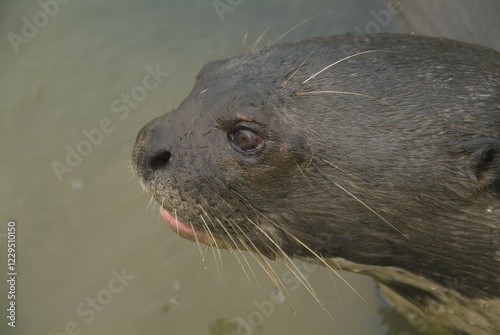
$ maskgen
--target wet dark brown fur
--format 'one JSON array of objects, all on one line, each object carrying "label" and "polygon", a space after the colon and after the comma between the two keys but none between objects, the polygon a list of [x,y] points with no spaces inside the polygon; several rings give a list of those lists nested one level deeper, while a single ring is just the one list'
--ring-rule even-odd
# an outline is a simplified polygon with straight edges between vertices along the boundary
[{"label": "wet dark brown fur", "polygon": [[[474,334],[492,334],[500,328],[500,109],[500,54],[488,48],[437,38],[382,34],[370,37],[369,43],[351,35],[316,38],[295,43],[270,46],[262,50],[207,64],[198,75],[192,92],[177,109],[150,122],[139,133],[133,155],[134,169],[144,187],[167,209],[195,227],[206,227],[229,247],[248,248],[271,258],[289,256],[345,260],[353,264],[367,265],[367,272],[383,282],[392,295],[410,305],[409,310],[418,309],[424,317],[453,331]],[[426,306],[434,302],[449,307],[457,300],[465,313],[477,313],[476,324],[462,318],[464,325],[448,316],[442,320],[426,312]],[[393,271],[404,275],[384,275]]]}]

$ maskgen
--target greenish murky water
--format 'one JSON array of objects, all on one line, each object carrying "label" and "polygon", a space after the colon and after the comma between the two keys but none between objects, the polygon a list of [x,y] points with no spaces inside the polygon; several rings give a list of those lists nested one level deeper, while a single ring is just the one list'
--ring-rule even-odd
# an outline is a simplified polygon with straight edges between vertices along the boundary
[{"label": "greenish murky water", "polygon": [[[240,52],[242,39],[248,31],[248,41],[253,41],[271,25],[261,44],[273,40],[302,20],[320,13],[330,13],[310,20],[286,36],[287,40],[352,31],[375,20],[370,11],[384,8],[384,1],[315,0],[311,1],[223,1],[218,14],[213,1],[96,0],[4,1],[0,3],[0,110],[1,166],[0,176],[1,250],[1,334],[199,334],[214,335],[237,334],[388,334],[401,335],[418,334],[418,329],[406,323],[380,298],[372,279],[349,273],[342,274],[364,297],[369,304],[361,299],[339,279],[322,269],[305,270],[330,317],[307,291],[294,280],[280,262],[273,262],[277,274],[284,277],[292,299],[286,303],[262,269],[246,254],[255,274],[248,279],[234,255],[222,250],[223,264],[216,264],[210,248],[203,263],[195,244],[177,237],[166,228],[130,173],[130,155],[136,134],[147,121],[178,105],[189,92],[197,72],[205,62]],[[17,244],[16,329],[6,326],[6,222],[15,219]],[[144,78],[153,71],[157,73],[156,84],[145,89]],[[383,30],[399,30],[395,22],[390,22]],[[123,102],[123,95],[135,98],[130,104]]]}]

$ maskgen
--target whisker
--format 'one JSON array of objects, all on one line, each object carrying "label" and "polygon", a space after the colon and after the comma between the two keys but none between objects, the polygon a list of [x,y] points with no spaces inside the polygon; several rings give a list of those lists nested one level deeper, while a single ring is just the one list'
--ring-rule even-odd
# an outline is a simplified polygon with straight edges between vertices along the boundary
[{"label": "whisker", "polygon": [[[205,230],[207,231],[211,238],[215,246],[219,257],[220,263],[220,269],[218,266],[218,270],[221,270],[224,272],[223,260],[221,254],[220,249],[216,240],[210,228],[205,220],[201,214],[200,217],[202,220],[204,224]],[[216,258],[214,249],[212,246],[212,250],[214,254],[214,258],[217,265],[217,258]],[[211,221],[206,212],[205,215]],[[213,222],[212,225],[213,227]]]},{"label": "whisker", "polygon": [[222,265],[220,267],[217,259],[216,252],[215,250],[216,248],[219,253],[219,257],[220,255],[220,250],[219,250],[216,242],[214,237],[211,232],[205,220],[201,214],[200,217],[202,219],[203,223],[203,230],[204,228],[206,234],[209,238],[210,242],[210,244],[215,244],[217,248],[212,247],[214,246],[212,245],[211,247],[212,253],[214,257],[215,265],[216,263],[218,273],[220,274],[221,269]]},{"label": "whisker", "polygon": [[204,254],[207,255],[209,251],[210,247],[210,245],[206,244],[204,244],[205,249]]},{"label": "whisker", "polygon": [[320,74],[330,68],[342,62],[351,58],[359,56],[365,54],[376,52],[387,52],[394,53],[394,51],[385,50],[381,50],[375,49],[377,50],[370,50],[357,53],[345,57],[325,67],[319,71],[313,74],[308,78],[304,81],[301,83],[304,84],[313,79]]},{"label": "whisker", "polygon": [[[329,180],[330,182],[343,191],[362,205],[391,227],[392,228],[401,234],[401,235],[406,237],[406,235],[402,233],[399,229],[392,224],[376,211],[371,207],[345,188],[324,174],[318,169],[321,175],[325,178]],[[329,164],[328,160],[322,160],[328,164]]]},{"label": "whisker", "polygon": [[[202,263],[205,264],[205,256],[201,248],[201,245],[198,239],[196,231],[191,221],[189,221],[189,225],[190,225],[193,231],[193,235],[197,246],[197,248],[200,254]],[[204,265],[203,269],[206,269],[206,265]],[[177,221],[177,216],[176,219]]]},{"label": "whisker", "polygon": [[[177,211],[174,207],[174,211],[173,209],[175,219],[176,225],[177,234],[179,235],[180,233],[179,229],[179,225],[177,213]],[[163,207],[163,202],[162,205]]]},{"label": "whisker", "polygon": [[152,194],[149,201],[145,211],[146,211],[148,210],[150,205],[151,205],[152,202],[153,204],[154,198],[154,194]]},{"label": "whisker", "polygon": [[260,215],[265,218],[277,228],[279,229],[289,236],[301,245],[319,260],[323,264],[335,274],[343,282],[351,289],[365,302],[373,309],[376,310],[372,306],[352,285],[348,283],[346,279],[344,278],[324,260],[324,258],[319,255],[292,234],[278,225],[272,220],[259,211],[250,204],[247,199],[246,199],[238,193],[232,189],[232,192],[239,196],[255,211]]},{"label": "whisker", "polygon": [[292,79],[292,78],[303,66],[310,57],[314,52],[317,48],[316,46],[308,55],[300,65],[295,70],[289,77],[285,82],[287,82]]},{"label": "whisker", "polygon": [[376,98],[366,94],[354,92],[341,91],[331,90],[323,90],[319,91],[313,91],[299,92],[294,94],[297,96],[313,95],[322,94],[332,94],[347,95],[351,95],[365,97],[373,100],[386,105],[390,105],[390,104],[384,101],[377,99]]},{"label": "whisker", "polygon": [[[148,207],[149,207],[151,201],[150,201],[144,210],[145,212],[148,211]],[[143,194],[139,195],[142,196],[142,195]],[[159,214],[159,213],[158,212],[158,214]]]},{"label": "whisker", "polygon": [[[272,239],[267,232],[266,232],[260,227],[250,219],[247,216],[247,220],[269,240],[281,253],[286,261],[284,263],[287,267],[295,276],[299,281],[313,297],[321,307],[327,315],[329,315],[336,323],[336,321],[323,304],[320,300],[317,294],[305,276],[302,272],[292,260],[282,249],[277,242]],[[291,264],[293,268],[288,265]]]},{"label": "whisker", "polygon": [[140,180],[139,183],[136,187],[139,188],[140,192],[139,197],[142,197],[144,193],[146,193],[145,189],[142,186],[142,184]]},{"label": "whisker", "polygon": [[[248,250],[253,250],[256,252],[250,252],[250,254],[256,261],[261,267],[271,280],[278,289],[282,292],[285,297],[290,308],[293,314],[296,315],[295,309],[291,301],[291,297],[286,287],[281,280],[269,263],[266,258],[262,255],[257,247],[252,240],[247,237],[246,240],[251,244],[250,248],[246,243],[244,238],[239,237],[240,243],[245,246]],[[245,232],[237,225],[231,227],[239,229],[242,234],[246,237]]]},{"label": "whisker", "polygon": [[274,284],[278,289],[284,295],[288,305],[293,315],[297,315],[296,309],[292,302],[291,296],[289,292],[286,287],[276,274],[274,270],[269,263],[266,258],[262,254],[258,253],[257,256],[259,257],[254,257],[263,270],[264,270]]},{"label": "whisker", "polygon": [[301,174],[312,189],[314,189],[313,185],[311,183],[307,177],[304,173],[302,169],[301,169],[299,165],[295,160],[294,162],[298,169]]},{"label": "whisker", "polygon": [[130,175],[128,179],[127,183],[130,183],[132,179],[137,178],[133,175]]},{"label": "whisker", "polygon": [[243,251],[238,248],[238,245],[232,236],[227,230],[225,226],[222,223],[216,216],[215,218],[216,220],[222,228],[226,233],[233,243],[235,247],[230,249],[233,250],[234,255],[241,267],[245,275],[251,284],[252,281],[246,270],[244,265],[243,264],[240,260],[236,252],[239,252],[246,264],[250,270],[258,286],[258,281],[253,270],[245,256],[244,257]]},{"label": "whisker", "polygon": [[[217,217],[215,217],[216,220],[232,241],[236,249],[240,254],[251,273],[258,287],[260,287],[258,280],[252,267],[248,261],[243,251],[238,248],[238,243],[234,239],[227,229]],[[253,244],[251,240],[247,237],[245,233],[236,223],[229,221],[229,223],[237,237],[241,245],[247,250],[254,250],[258,252],[258,249],[254,244],[252,249],[243,241],[247,240]],[[221,197],[221,196],[214,192],[213,194],[219,198],[222,203],[224,203],[233,214],[236,214],[233,208],[228,204],[226,200]],[[248,274],[243,265],[235,253],[233,253],[242,267],[243,271],[245,275],[249,280],[251,282],[250,276]],[[205,197],[201,196],[208,206],[208,202]],[[249,254],[255,259],[255,255],[251,252]],[[218,210],[221,215],[224,215],[220,209]],[[268,276],[273,277],[267,271]],[[206,184],[205,186],[210,189]],[[256,260],[259,263],[257,259]]]},{"label": "whisker", "polygon": [[[220,250],[221,249],[218,244],[217,241],[212,233],[212,231],[209,227],[206,221],[202,218],[203,222],[207,228],[210,235],[217,249],[219,256],[221,267],[223,272],[225,272],[224,269],[224,264]],[[208,214],[203,208],[200,204],[199,207],[203,212],[207,218],[213,228],[215,229],[215,225],[214,223]],[[230,246],[230,245],[224,237],[224,236],[220,235],[220,237],[226,245]],[[201,197],[207,206],[209,206],[207,199],[202,195],[200,194]],[[215,217],[219,223],[221,222]],[[224,228],[225,228],[222,224],[220,225]],[[229,234],[227,235],[231,237]]]},{"label": "whisker", "polygon": [[274,24],[270,24],[264,31],[256,40],[253,44],[251,48],[250,47],[250,51],[254,51],[257,47],[257,46],[268,31],[273,25]]},{"label": "whisker", "polygon": [[[265,215],[250,204],[248,200],[240,194],[234,190],[230,190],[248,204],[254,211],[266,219],[275,226],[293,239],[307,250],[324,265],[331,271],[366,303],[374,310],[373,306],[363,297],[361,293],[344,278],[329,264],[319,255],[301,241],[284,229],[278,225],[272,220]],[[256,260],[276,286],[280,289],[285,296],[288,303],[294,315],[296,314],[295,310],[291,302],[290,294],[275,272],[256,246],[251,239],[246,238],[249,243],[251,244],[252,248],[249,248],[244,239],[239,238],[241,243],[249,250],[255,250],[257,254],[251,252],[250,255]],[[306,280],[307,284],[301,280],[298,275],[299,280],[320,305],[325,312],[335,321],[331,314],[327,311],[325,307],[321,302],[310,284]],[[286,258],[290,261],[290,257],[283,251],[279,245],[253,221],[249,220],[260,231],[281,251]],[[246,235],[239,225],[233,225],[230,223],[233,229],[238,229],[245,237]],[[224,200],[226,204],[228,203]]]},{"label": "whisker", "polygon": [[[335,279],[333,276],[331,271],[325,271],[323,266],[321,269],[321,272],[323,279],[327,284],[328,290],[332,293],[330,294],[334,295],[337,299],[338,302],[340,298],[339,296],[339,292],[336,284],[335,283]],[[330,280],[327,279],[325,273],[326,272],[330,278]],[[334,288],[334,290],[332,290],[332,284]]]},{"label": "whisker", "polygon": [[[319,305],[324,312],[334,321],[334,323],[338,324],[337,320],[336,320],[326,307],[321,301],[305,276],[304,275],[298,268],[295,263],[285,261],[284,264],[299,281]],[[292,264],[293,266],[296,270],[295,270],[288,264]],[[303,277],[303,279],[300,278]]]},{"label": "whisker", "polygon": [[333,14],[335,12],[326,12],[318,14],[305,19],[289,29],[270,44],[275,44],[291,32],[302,25],[308,21],[320,16],[329,14]]},{"label": "whisker", "polygon": [[221,266],[220,268],[219,263],[217,260],[217,255],[215,254],[215,250],[216,248],[211,244],[215,242],[214,241],[210,235],[209,233],[209,229],[205,226],[203,226],[203,229],[208,237],[209,241],[210,244],[207,244],[205,250],[205,255],[207,254],[209,249],[212,250],[212,255],[214,256],[215,266],[217,267],[217,271],[219,274],[220,277],[221,273]]},{"label": "whisker", "polygon": [[[284,259],[289,261],[292,262],[291,258],[284,252],[277,242],[273,240],[271,236],[266,232],[258,225],[250,219],[247,217],[246,219],[261,233],[271,242],[273,246],[277,248],[277,249],[282,255]],[[306,286],[310,287],[312,290],[312,286],[308,285]],[[305,279],[306,279],[303,275],[301,276]],[[301,271],[297,268],[298,271],[300,272]]]},{"label": "whisker", "polygon": [[156,211],[156,208],[157,202],[153,201],[153,204],[151,208],[151,212],[152,214],[154,213],[158,213],[159,215],[159,211]]},{"label": "whisker", "polygon": [[362,180],[363,179],[351,173],[337,165],[329,161],[323,159],[324,163],[325,162],[332,167],[333,167],[338,170],[353,178],[360,180]]},{"label": "whisker", "polygon": [[243,39],[241,43],[241,50],[244,51],[245,49],[245,45],[248,35],[248,31],[247,29],[244,35]]},{"label": "whisker", "polygon": [[361,293],[357,290],[344,278],[330,265],[324,259],[324,258],[319,255],[315,252],[313,250],[300,240],[285,230],[283,230],[284,232],[307,250],[313,254],[317,259],[329,269],[345,284],[351,289],[366,303],[374,310],[376,309],[363,297]]}]

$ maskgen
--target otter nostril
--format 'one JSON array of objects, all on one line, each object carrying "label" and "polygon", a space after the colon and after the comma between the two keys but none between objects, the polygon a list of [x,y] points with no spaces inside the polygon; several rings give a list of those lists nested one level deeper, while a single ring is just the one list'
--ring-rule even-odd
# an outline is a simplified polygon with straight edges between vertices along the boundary
[{"label": "otter nostril", "polygon": [[168,151],[161,151],[151,158],[150,163],[150,168],[154,171],[161,169],[167,166],[169,162],[171,157],[171,153]]}]

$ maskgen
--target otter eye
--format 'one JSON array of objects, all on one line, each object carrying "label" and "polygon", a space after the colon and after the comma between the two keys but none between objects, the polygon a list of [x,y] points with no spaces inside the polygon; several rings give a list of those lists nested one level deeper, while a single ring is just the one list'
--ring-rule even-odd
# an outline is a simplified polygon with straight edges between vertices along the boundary
[{"label": "otter eye", "polygon": [[255,133],[249,130],[245,129],[241,129],[229,134],[229,136],[233,143],[237,145],[241,150],[248,152],[261,148],[264,142],[263,138]]}]

